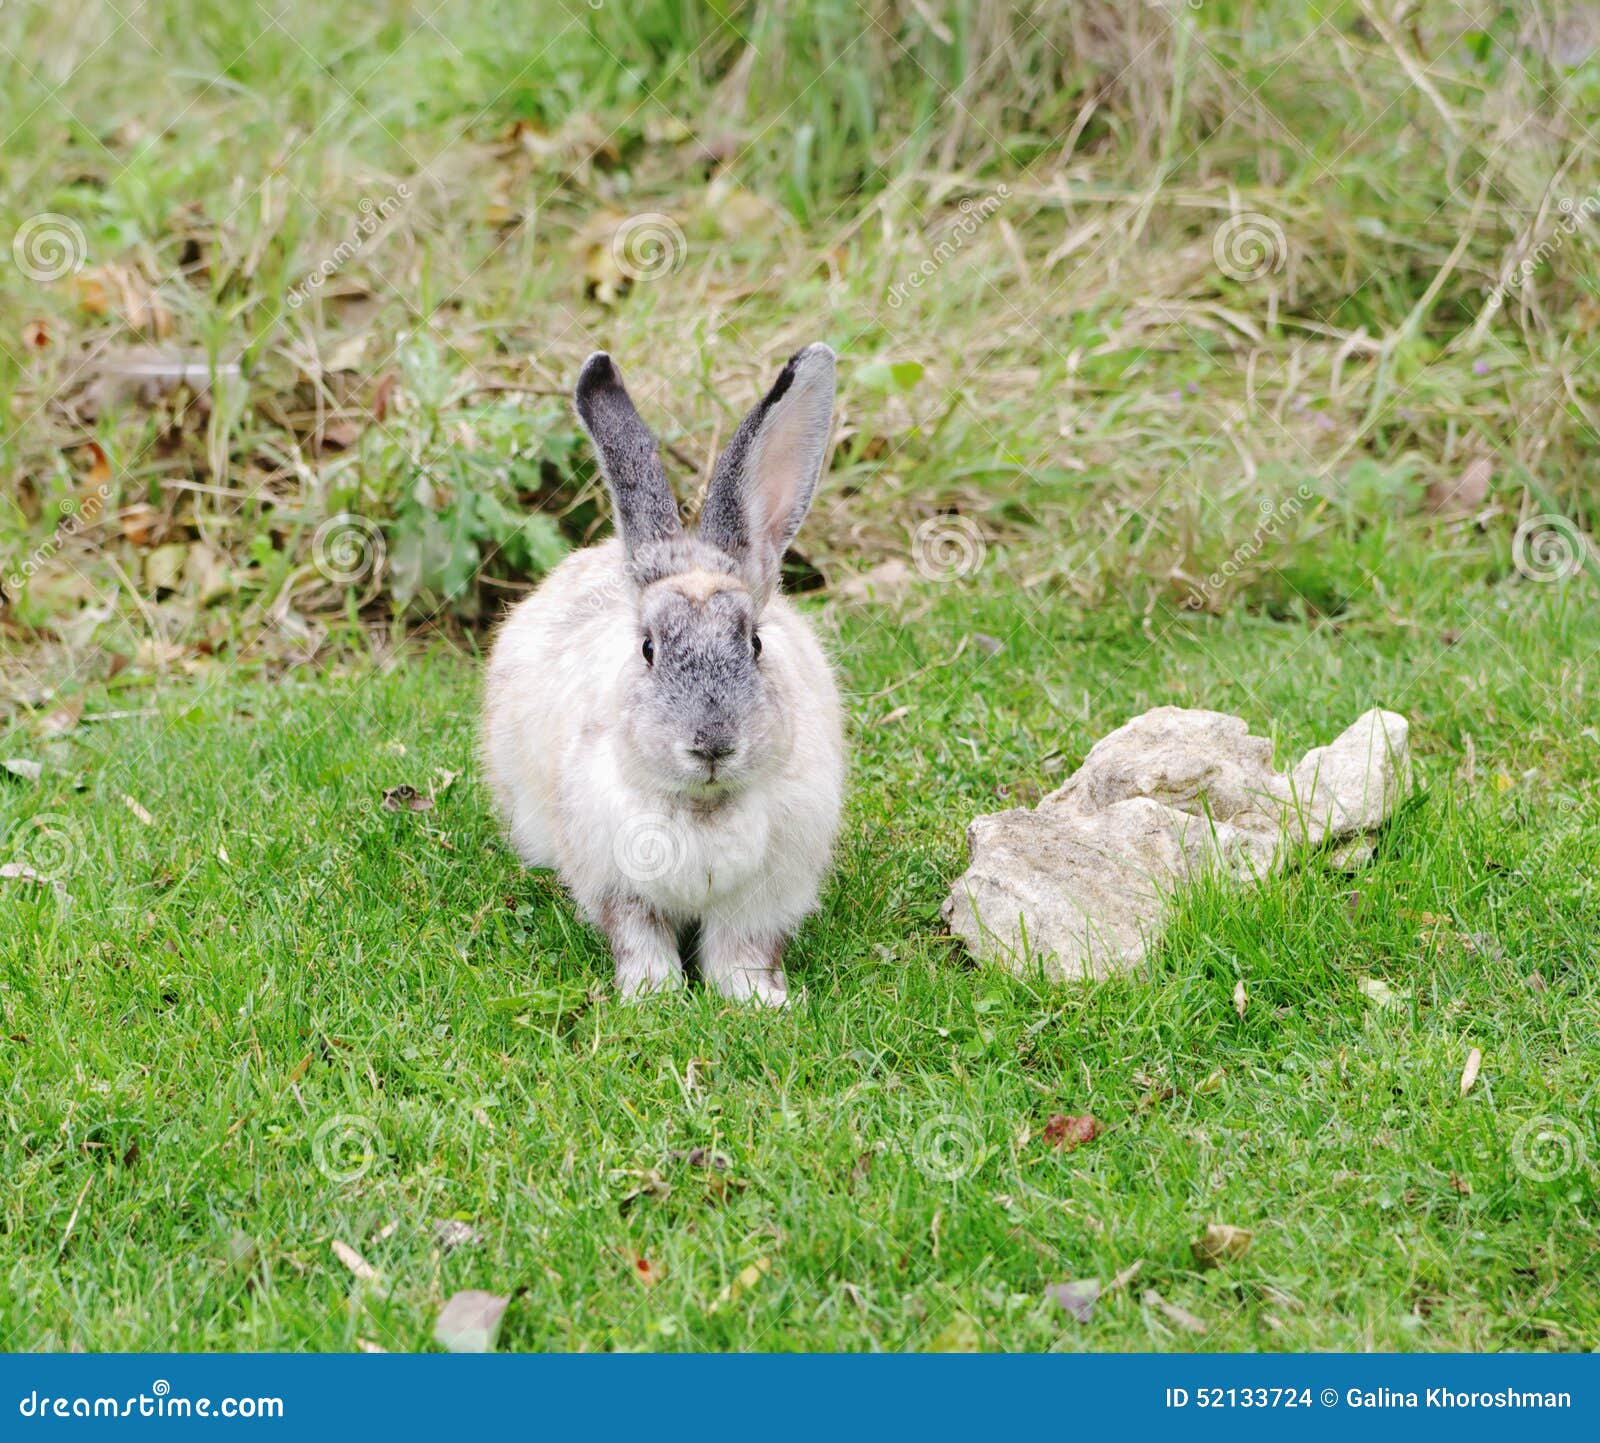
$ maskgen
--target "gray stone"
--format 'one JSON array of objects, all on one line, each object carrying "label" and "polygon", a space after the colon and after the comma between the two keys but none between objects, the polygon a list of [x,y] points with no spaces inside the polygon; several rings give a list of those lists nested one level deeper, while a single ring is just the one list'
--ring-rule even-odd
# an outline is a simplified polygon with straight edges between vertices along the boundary
[{"label": "gray stone", "polygon": [[1409,788],[1408,724],[1394,712],[1369,711],[1329,745],[1314,749],[1287,775],[1272,770],[1270,740],[1249,734],[1245,721],[1227,714],[1162,706],[1135,718],[1097,742],[1078,771],[1036,807],[978,816],[967,829],[969,865],[943,906],[944,920],[976,956],[1024,972],[1037,965],[1057,979],[1098,978],[1136,966],[1159,939],[1176,890],[1199,873],[1216,872],[1247,885],[1282,864],[1296,846],[1362,838],[1383,823]]}]

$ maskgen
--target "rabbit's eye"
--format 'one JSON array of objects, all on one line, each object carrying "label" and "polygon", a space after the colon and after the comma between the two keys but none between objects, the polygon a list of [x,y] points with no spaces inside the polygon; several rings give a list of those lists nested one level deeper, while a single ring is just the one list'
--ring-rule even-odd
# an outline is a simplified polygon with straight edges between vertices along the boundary
[{"label": "rabbit's eye", "polygon": [[652,638],[646,636],[643,641],[642,646],[642,654],[647,665],[653,665],[655,650],[654,644]]},{"label": "rabbit's eye", "polygon": [[752,654],[754,658],[759,658],[762,652],[762,640],[759,633],[752,633],[751,642]]}]

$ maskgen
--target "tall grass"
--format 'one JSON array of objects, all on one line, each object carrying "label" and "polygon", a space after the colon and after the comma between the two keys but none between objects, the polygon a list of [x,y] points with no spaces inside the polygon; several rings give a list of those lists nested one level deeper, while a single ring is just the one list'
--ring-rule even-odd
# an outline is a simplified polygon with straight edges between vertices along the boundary
[{"label": "tall grass", "polygon": [[[1212,604],[1348,606],[1382,553],[1402,577],[1443,552],[1479,581],[1505,573],[1515,522],[1552,506],[1594,529],[1596,256],[1598,59],[1585,11],[1555,6],[1142,4],[854,3],[563,3],[260,7],[204,0],[117,9],[9,5],[0,11],[0,232],[46,211],[67,216],[86,238],[83,269],[47,284],[4,266],[0,558],[32,556],[104,452],[112,491],[104,517],[59,553],[73,567],[11,599],[10,627],[45,635],[89,604],[171,604],[117,517],[135,503],[161,513],[154,542],[205,543],[229,559],[226,612],[341,604],[304,563],[315,526],[338,507],[370,512],[402,546],[396,463],[461,472],[458,456],[526,430],[596,344],[624,357],[671,441],[680,484],[692,493],[713,445],[787,348],[823,333],[847,354],[837,478],[806,544],[830,578],[902,551],[917,520],[952,507],[975,515],[1023,576],[1143,606],[1169,604],[1252,537],[1260,508],[1312,480],[1318,497]],[[98,369],[132,342],[242,361],[243,392],[102,406]],[[501,511],[552,507],[577,540],[599,522],[586,462],[561,453],[488,484]],[[659,211],[686,236],[672,275],[619,286],[603,256],[622,218]],[[485,565],[464,610],[527,578],[530,555],[480,517],[459,539]],[[379,242],[355,252],[305,306],[289,301],[374,204],[404,185],[411,196]],[[1481,507],[1443,533],[1421,498],[1481,454],[1493,459],[1495,483]],[[442,394],[413,394],[403,339],[428,333]],[[459,520],[449,484],[409,504]],[[342,599],[386,610],[395,589]],[[240,640],[213,616],[212,645]],[[950,240],[984,198],[982,224]],[[192,606],[170,624],[193,635]]]}]

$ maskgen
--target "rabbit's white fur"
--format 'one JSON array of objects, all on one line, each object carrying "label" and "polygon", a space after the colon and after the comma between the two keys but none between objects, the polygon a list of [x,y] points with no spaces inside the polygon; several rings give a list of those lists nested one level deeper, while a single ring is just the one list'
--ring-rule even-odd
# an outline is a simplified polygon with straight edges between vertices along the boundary
[{"label": "rabbit's white fur", "polygon": [[[700,539],[671,537],[676,515],[655,522],[668,540],[654,549],[628,534],[629,504],[608,467],[625,535],[573,554],[507,616],[489,660],[481,734],[484,771],[514,851],[530,867],[554,867],[579,905],[611,940],[619,987],[627,994],[681,985],[678,939],[695,923],[699,928],[701,968],[707,982],[726,994],[781,1005],[787,993],[781,962],[783,944],[818,900],[838,822],[845,768],[839,700],[828,662],[807,621],[772,588],[773,558],[738,567]],[[641,620],[656,603],[691,613],[690,626],[705,626],[708,597],[739,608],[759,627],[759,686],[765,724],[742,739],[727,766],[738,775],[726,785],[685,783],[680,746],[669,756],[636,724],[643,687],[658,681],[641,658]],[[827,405],[832,408],[832,353],[827,351]],[[641,574],[640,556],[665,555]],[[604,461],[610,448],[595,436]]]}]

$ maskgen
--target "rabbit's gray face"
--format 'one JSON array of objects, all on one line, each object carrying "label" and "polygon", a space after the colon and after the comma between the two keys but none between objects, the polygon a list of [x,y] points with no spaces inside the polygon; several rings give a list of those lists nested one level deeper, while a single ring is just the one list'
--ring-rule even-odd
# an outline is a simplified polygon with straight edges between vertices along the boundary
[{"label": "rabbit's gray face", "polygon": [[741,579],[722,570],[696,568],[651,582],[641,594],[636,672],[627,721],[636,759],[666,789],[711,797],[735,790],[784,761],[782,714],[763,675],[755,600]]}]

